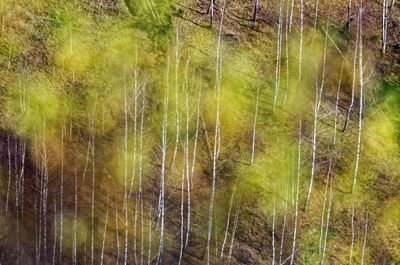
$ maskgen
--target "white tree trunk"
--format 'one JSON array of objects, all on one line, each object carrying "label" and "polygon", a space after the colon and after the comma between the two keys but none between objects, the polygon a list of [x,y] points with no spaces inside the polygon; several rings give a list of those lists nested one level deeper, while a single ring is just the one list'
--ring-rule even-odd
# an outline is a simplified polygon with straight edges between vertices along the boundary
[{"label": "white tree trunk", "polygon": [[231,239],[231,243],[230,244],[228,256],[227,263],[229,265],[232,255],[233,245],[236,231],[239,217],[240,210],[240,206],[237,206],[233,227]]},{"label": "white tree trunk", "polygon": [[318,89],[318,82],[316,82],[315,92],[314,115],[313,139],[312,158],[311,174],[309,187],[306,201],[305,208],[306,208],[309,202],[312,190],[312,186],[315,172],[316,147],[317,141],[316,137],[317,135],[317,124],[319,111],[321,103],[322,95],[324,86],[325,78],[326,61],[327,45],[327,40],[329,24],[330,14],[328,14],[328,16],[325,35],[324,50],[323,61],[323,66],[321,84],[319,87],[319,92]]},{"label": "white tree trunk", "polygon": [[276,104],[279,92],[280,85],[280,81],[281,61],[281,50],[282,36],[283,16],[283,0],[280,0],[280,5],[279,18],[277,34],[277,50],[276,63],[275,84],[275,90],[273,108],[273,112],[275,112],[276,108]]},{"label": "white tree trunk", "polygon": [[162,258],[164,238],[164,210],[165,178],[165,170],[167,142],[167,133],[168,113],[168,109],[169,87],[169,56],[168,58],[167,67],[166,90],[165,89],[164,106],[163,122],[162,129],[162,160],[161,166],[160,187],[160,192],[158,210],[161,219],[160,230],[160,238],[158,254],[157,260],[156,264],[158,265],[162,263]]},{"label": "white tree trunk", "polygon": [[100,262],[100,265],[103,265],[104,249],[105,249],[106,235],[108,222],[109,206],[109,197],[107,194],[107,200],[106,213],[106,217],[104,227],[103,235],[102,246]]},{"label": "white tree trunk", "polygon": [[298,158],[297,177],[296,193],[295,208],[295,215],[294,226],[293,237],[292,252],[290,262],[291,265],[293,265],[294,261],[296,242],[297,225],[298,213],[298,207],[299,187],[300,182],[301,166],[301,132],[302,128],[301,121],[301,117],[299,120],[299,130],[298,149]]},{"label": "white tree trunk", "polygon": [[254,117],[253,128],[252,146],[251,163],[249,164],[253,165],[254,159],[255,146],[256,128],[257,118],[258,108],[259,90],[259,83],[257,87],[256,104]]},{"label": "white tree trunk", "polygon": [[180,121],[179,110],[178,83],[178,71],[180,58],[179,55],[179,46],[178,35],[178,31],[176,31],[175,55],[175,102],[176,106],[175,110],[176,118],[176,133],[175,146],[172,159],[171,168],[173,168],[176,157],[178,147],[180,130]]},{"label": "white tree trunk", "polygon": [[364,263],[364,258],[366,243],[367,239],[368,225],[368,211],[367,209],[366,216],[365,227],[364,238],[363,243],[362,254],[361,265],[365,264]]},{"label": "white tree trunk", "polygon": [[321,265],[325,264],[324,263],[324,261],[326,250],[327,239],[329,224],[330,215],[331,211],[331,208],[333,200],[333,191],[332,186],[333,186],[332,182],[333,182],[331,177],[330,190],[329,203],[327,216],[327,220],[326,224],[325,233],[324,243],[322,256],[321,261]]},{"label": "white tree trunk", "polygon": [[[220,102],[220,82],[221,82],[219,73],[220,65],[220,48],[222,28],[223,23],[226,0],[224,2],[222,9],[221,21],[220,24],[218,42],[217,46],[216,67],[216,80],[217,94],[216,105],[217,109],[216,118],[214,140],[213,160],[212,179],[212,188],[210,200],[208,229],[206,250],[207,256],[207,265],[211,264],[210,263],[210,243],[212,230],[214,207],[215,186],[216,178],[216,164],[218,159],[220,142],[219,131],[219,124]],[[216,149],[218,145],[218,150]]]},{"label": "white tree trunk", "polygon": [[223,242],[221,248],[221,253],[220,257],[221,259],[223,258],[225,243],[226,243],[229,227],[230,221],[230,217],[233,201],[234,196],[236,189],[238,177],[237,176],[235,183],[234,189],[231,196],[229,208],[227,218],[225,233]]},{"label": "white tree trunk", "polygon": [[363,64],[362,57],[362,14],[363,10],[362,5],[362,1],[359,13],[359,25],[360,30],[359,39],[359,71],[360,93],[360,100],[359,119],[359,123],[358,136],[357,145],[356,162],[354,174],[354,177],[352,189],[352,193],[353,193],[356,186],[356,183],[358,171],[359,161],[361,146],[362,121],[363,101],[363,67],[362,62]]},{"label": "white tree trunk", "polygon": [[347,114],[344,126],[343,133],[346,132],[350,116],[354,103],[354,92],[356,80],[356,75],[357,55],[358,50],[359,34],[359,25],[358,20],[359,22],[359,16],[357,16],[357,21],[356,40],[354,53],[353,64],[353,75],[352,88],[352,92],[351,99],[349,107],[347,111]]}]

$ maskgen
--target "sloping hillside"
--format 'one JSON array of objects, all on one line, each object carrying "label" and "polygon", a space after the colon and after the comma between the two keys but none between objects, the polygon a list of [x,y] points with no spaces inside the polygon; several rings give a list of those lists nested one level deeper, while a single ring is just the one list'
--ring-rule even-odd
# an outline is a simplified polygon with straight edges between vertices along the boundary
[{"label": "sloping hillside", "polygon": [[400,155],[399,123],[400,113],[400,5],[391,0],[350,2],[342,0],[329,1],[277,0],[272,1],[204,0],[144,0],[54,1],[4,0],[0,6],[2,22],[0,48],[0,157],[0,264],[325,264],[400,264]]}]

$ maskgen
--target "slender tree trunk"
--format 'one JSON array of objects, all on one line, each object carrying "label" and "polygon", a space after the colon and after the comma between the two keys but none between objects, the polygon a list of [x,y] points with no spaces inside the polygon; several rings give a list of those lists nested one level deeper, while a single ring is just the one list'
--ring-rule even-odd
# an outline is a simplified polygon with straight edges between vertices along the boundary
[{"label": "slender tree trunk", "polygon": [[255,146],[256,128],[257,118],[258,108],[259,90],[259,83],[257,87],[256,103],[254,119],[253,125],[253,129],[252,146],[251,163],[249,164],[253,165],[254,159]]},{"label": "slender tree trunk", "polygon": [[141,120],[140,139],[140,144],[139,148],[140,152],[139,157],[139,188],[140,202],[141,224],[141,253],[140,251],[141,260],[140,264],[142,265],[143,264],[144,252],[143,254],[144,248],[144,225],[143,214],[144,216],[143,207],[142,183],[143,161],[143,139],[144,117],[145,110],[146,90],[146,81],[143,85],[142,96],[142,105]]},{"label": "slender tree trunk", "polygon": [[[95,144],[94,146],[95,142],[94,135],[92,135],[92,181],[92,195],[91,214],[91,265],[93,265],[94,257],[94,227],[95,207]],[[92,125],[93,127],[93,122]]]},{"label": "slender tree trunk", "polygon": [[253,20],[254,23],[257,22],[258,7],[258,0],[256,0],[255,3],[254,11]]},{"label": "slender tree trunk", "polygon": [[[329,163],[328,173],[327,175],[325,188],[324,195],[322,211],[321,218],[320,233],[318,253],[321,253],[322,242],[324,225],[325,211],[326,201],[327,197],[327,193],[330,177],[332,162],[332,160],[330,160]],[[322,260],[321,261],[322,263]]]},{"label": "slender tree trunk", "polygon": [[346,28],[348,32],[350,32],[351,16],[351,0],[348,1],[347,16],[347,21]]},{"label": "slender tree trunk", "polygon": [[56,197],[54,197],[54,219],[53,223],[54,229],[54,234],[53,251],[52,264],[54,265],[55,263],[56,254],[57,236],[57,210]]},{"label": "slender tree trunk", "polygon": [[301,166],[301,133],[302,127],[301,123],[301,119],[300,117],[299,124],[299,131],[298,150],[298,158],[297,177],[296,193],[295,208],[295,215],[294,226],[293,237],[292,252],[290,262],[291,265],[293,265],[294,261],[296,242],[297,227],[298,217],[298,207],[299,187],[300,182]]},{"label": "slender tree trunk", "polygon": [[387,27],[387,22],[388,10],[388,6],[387,1],[389,0],[383,0],[382,13],[382,54],[385,54],[386,52],[386,45]]},{"label": "slender tree trunk", "polygon": [[273,108],[273,112],[275,112],[277,99],[278,97],[280,85],[280,81],[281,61],[281,50],[282,36],[283,16],[283,0],[280,0],[280,5],[279,18],[277,36],[277,48],[276,67],[275,86],[275,90]]},{"label": "slender tree trunk", "polygon": [[38,265],[40,261],[40,255],[39,246],[40,244],[38,226],[37,221],[38,217],[37,208],[37,199],[35,196],[35,202],[34,206],[35,214],[35,248],[35,264]]},{"label": "slender tree trunk", "polygon": [[325,232],[325,236],[323,249],[321,261],[321,265],[325,264],[324,263],[324,261],[326,250],[327,239],[329,224],[330,215],[331,211],[331,208],[333,200],[333,191],[332,186],[333,186],[332,182],[333,182],[331,177],[330,189],[329,204],[328,208],[327,217]]},{"label": "slender tree trunk", "polygon": [[286,81],[285,94],[283,102],[283,106],[285,106],[287,100],[289,87],[289,0],[287,0],[286,14],[285,25],[285,46],[286,64]]},{"label": "slender tree trunk", "polygon": [[60,188],[60,230],[59,249],[59,264],[63,263],[62,262],[63,241],[63,207],[64,187],[64,123],[63,123],[61,131],[61,170],[60,179],[61,177],[60,183],[61,181]]},{"label": "slender tree trunk", "polygon": [[366,215],[365,228],[364,237],[362,250],[362,254],[361,265],[365,264],[364,263],[364,258],[366,243],[367,239],[368,225],[368,211],[367,209]]},{"label": "slender tree trunk", "polygon": [[128,106],[127,99],[126,78],[126,75],[125,66],[124,69],[124,74],[123,78],[124,82],[124,121],[125,125],[124,136],[124,186],[124,199],[125,217],[125,234],[124,255],[124,265],[126,265],[127,261],[128,249],[128,224],[129,226],[128,219],[128,197],[127,184],[128,162],[128,117],[127,110]]},{"label": "slender tree trunk", "polygon": [[180,265],[182,261],[183,252],[184,246],[184,209],[184,186],[185,178],[184,180],[185,173],[185,169],[186,168],[182,167],[181,182],[181,197],[180,214],[181,218],[180,223],[180,251],[178,265]]},{"label": "slender tree trunk", "polygon": [[[196,129],[194,144],[193,154],[193,158],[191,170],[191,188],[193,188],[193,184],[194,172],[196,158],[197,144],[198,140],[199,124],[200,107],[201,89],[201,82],[200,83],[198,94],[197,110]],[[201,81],[201,78],[200,80]]]},{"label": "slender tree trunk", "polygon": [[107,194],[107,200],[106,213],[106,217],[104,227],[103,237],[102,244],[101,256],[100,261],[100,265],[103,265],[104,249],[105,249],[106,235],[108,222],[109,206],[109,197]]},{"label": "slender tree trunk", "polygon": [[210,27],[214,26],[213,25],[214,13],[214,0],[210,0],[210,5],[209,9],[210,17]]},{"label": "slender tree trunk", "polygon": [[350,104],[348,109],[346,118],[343,130],[343,133],[345,133],[347,129],[350,116],[354,103],[354,93],[356,81],[356,75],[357,55],[358,50],[359,34],[359,26],[358,19],[359,21],[359,17],[357,14],[357,28],[355,48],[354,52],[353,65],[353,75],[352,88],[352,92]]},{"label": "slender tree trunk", "polygon": [[339,100],[341,86],[343,70],[344,66],[344,60],[342,63],[341,71],[339,79],[337,92],[336,96],[335,113],[334,123],[333,138],[333,144],[335,147],[336,141],[337,123]]},{"label": "slender tree trunk", "polygon": [[228,256],[227,263],[229,265],[232,255],[233,245],[236,231],[239,217],[240,210],[240,206],[237,206],[233,227],[231,239],[231,243],[230,244]]},{"label": "slender tree trunk", "polygon": [[[273,215],[272,232],[272,265],[276,264],[275,263],[275,220],[276,200],[276,196],[274,193],[274,200]],[[274,191],[275,189],[275,184],[274,186]]]},{"label": "slender tree trunk", "polygon": [[221,253],[220,257],[221,259],[223,258],[225,243],[226,243],[229,227],[230,221],[230,217],[233,201],[234,196],[236,189],[238,177],[237,176],[235,183],[234,189],[231,196],[229,208],[227,218],[225,233],[223,242],[221,248]]},{"label": "slender tree trunk", "polygon": [[303,21],[304,17],[303,6],[303,0],[300,0],[300,39],[299,56],[299,86],[301,83],[301,78],[302,60],[303,36]]},{"label": "slender tree trunk", "polygon": [[189,63],[189,57],[186,62],[185,73],[186,98],[186,134],[185,155],[186,174],[187,190],[187,221],[186,232],[184,248],[186,248],[188,244],[189,239],[191,211],[191,196],[190,189],[191,191],[190,181],[189,160],[189,110],[188,95],[189,91],[187,79],[187,71]]},{"label": "slender tree trunk", "polygon": [[293,14],[294,0],[292,0],[291,3],[290,17],[289,24],[289,35],[291,32],[291,30],[293,18]]},{"label": "slender tree trunk", "polygon": [[44,262],[47,262],[47,209],[48,189],[48,177],[47,158],[46,137],[46,123],[44,119],[44,124],[43,151],[43,155],[44,171],[43,175],[44,175],[43,196],[43,223],[44,227],[43,232],[43,258]]},{"label": "slender tree trunk", "polygon": [[315,34],[317,25],[318,15],[319,0],[316,0],[315,12],[314,19],[314,25],[313,32],[312,43],[314,40]]},{"label": "slender tree trunk", "polygon": [[180,126],[179,106],[178,87],[178,71],[180,58],[179,57],[179,46],[178,35],[178,31],[176,31],[176,35],[175,54],[175,100],[176,126],[176,133],[175,146],[172,159],[171,168],[173,168],[177,152],[179,142]]},{"label": "slender tree trunk", "polygon": [[117,265],[119,264],[120,248],[119,239],[119,235],[118,212],[117,196],[115,194],[115,226],[116,236],[117,254],[117,258],[116,263]]},{"label": "slender tree trunk", "polygon": [[[130,189],[128,198],[130,198],[135,177],[136,169],[136,148],[137,140],[136,142],[137,132],[137,96],[138,98],[137,91],[137,78],[138,74],[137,67],[137,63],[135,64],[134,75],[134,104],[133,123],[133,128],[134,126],[133,133],[133,153],[132,172],[131,181],[130,185]],[[137,50],[136,52],[136,63],[137,61]],[[136,255],[136,253],[133,254]]]},{"label": "slender tree trunk", "polygon": [[352,203],[352,210],[351,227],[352,235],[351,239],[350,256],[349,260],[349,264],[352,264],[353,250],[355,234],[354,227],[354,200]]},{"label": "slender tree trunk", "polygon": [[77,245],[77,223],[78,205],[78,191],[77,174],[77,170],[75,166],[75,181],[74,200],[74,213],[73,232],[73,263],[74,265],[78,264],[76,263]]},{"label": "slender tree trunk", "polygon": [[212,188],[210,200],[209,215],[208,230],[206,251],[207,255],[207,265],[211,264],[210,263],[210,243],[212,230],[214,207],[215,188],[216,176],[216,166],[218,158],[219,150],[217,152],[217,146],[219,147],[219,125],[220,103],[220,82],[221,82],[219,73],[220,55],[220,47],[222,27],[223,23],[226,0],[224,2],[222,9],[221,21],[220,24],[218,42],[217,46],[216,67],[216,84],[217,90],[216,109],[217,107],[216,114],[216,118],[214,140],[213,162],[212,177]]},{"label": "slender tree trunk", "polygon": [[284,243],[284,239],[286,226],[287,220],[288,199],[289,189],[289,182],[290,178],[287,179],[286,188],[285,204],[284,217],[282,229],[281,239],[280,248],[279,261],[279,265],[282,265],[282,259]]},{"label": "slender tree trunk", "polygon": [[160,238],[158,254],[157,260],[156,264],[158,265],[162,263],[163,246],[164,240],[164,207],[165,201],[164,203],[165,183],[165,166],[167,143],[167,135],[168,113],[168,109],[169,87],[169,58],[168,56],[167,69],[166,86],[164,100],[164,112],[163,116],[162,135],[162,161],[161,165],[160,188],[160,192],[158,210],[161,219],[160,230]]},{"label": "slender tree trunk", "polygon": [[8,167],[8,178],[7,187],[6,204],[5,210],[6,214],[8,212],[9,198],[11,182],[11,160],[10,143],[10,138],[8,132],[7,135],[7,149]]},{"label": "slender tree trunk", "polygon": [[356,162],[354,174],[354,178],[352,188],[352,193],[353,193],[356,186],[356,183],[358,171],[359,161],[361,146],[362,121],[363,101],[363,67],[362,62],[363,64],[362,57],[362,11],[363,13],[362,1],[361,1],[359,13],[359,25],[360,29],[359,40],[359,71],[360,93],[360,100],[359,119],[359,123],[358,136],[357,145]]},{"label": "slender tree trunk", "polygon": [[151,249],[152,243],[151,245],[152,237],[152,209],[151,205],[149,211],[148,232],[148,260],[147,264],[150,265],[151,263]]},{"label": "slender tree trunk", "polygon": [[328,14],[328,17],[326,27],[324,47],[323,64],[323,66],[321,84],[318,92],[318,84],[316,81],[315,97],[314,112],[314,116],[313,139],[313,147],[312,156],[311,175],[309,187],[306,201],[305,208],[306,208],[309,202],[311,194],[313,181],[315,172],[316,147],[317,143],[316,137],[317,135],[317,124],[319,111],[321,103],[323,88],[324,88],[325,76],[326,64],[327,44],[327,40],[329,24],[330,14]]}]

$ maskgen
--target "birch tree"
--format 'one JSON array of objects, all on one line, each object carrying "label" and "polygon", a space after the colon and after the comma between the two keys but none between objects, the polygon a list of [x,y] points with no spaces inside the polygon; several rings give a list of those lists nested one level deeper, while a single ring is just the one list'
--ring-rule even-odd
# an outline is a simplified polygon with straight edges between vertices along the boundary
[{"label": "birch tree", "polygon": [[252,149],[251,160],[250,165],[253,165],[254,159],[255,146],[256,128],[257,118],[258,108],[259,90],[259,83],[257,87],[256,104],[254,118],[253,127],[252,144]]},{"label": "birch tree", "polygon": [[200,108],[201,90],[201,76],[200,78],[200,84],[198,92],[197,107],[197,111],[196,126],[196,130],[194,143],[193,154],[192,164],[191,171],[191,188],[193,188],[194,169],[196,160],[196,155],[198,138],[199,128],[199,124]]},{"label": "birch tree", "polygon": [[162,258],[164,238],[164,215],[165,211],[164,207],[165,203],[164,201],[165,187],[165,164],[166,160],[167,142],[167,135],[168,113],[168,109],[169,87],[169,58],[168,56],[167,63],[166,86],[164,98],[164,110],[162,128],[162,145],[161,149],[162,155],[161,169],[160,184],[160,192],[158,210],[161,219],[160,230],[160,237],[158,255],[156,264],[158,265],[162,263]]},{"label": "birch tree", "polygon": [[[94,259],[94,228],[95,208],[95,137],[93,132],[93,128],[94,118],[96,107],[96,101],[95,104],[92,116],[91,127],[92,149],[91,147],[92,165],[92,194],[91,200],[92,198],[91,209],[91,265],[93,265]],[[96,98],[97,100],[97,95]]]},{"label": "birch tree", "polygon": [[178,31],[176,31],[175,50],[175,105],[176,125],[176,131],[175,146],[172,159],[171,168],[173,168],[177,152],[179,140],[180,128],[179,104],[178,90],[178,71],[180,58],[179,53]]},{"label": "birch tree", "polygon": [[364,235],[362,251],[361,264],[363,265],[364,263],[364,258],[366,243],[367,239],[368,225],[368,209],[366,213],[365,226]]},{"label": "birch tree", "polygon": [[[222,8],[222,12],[218,38],[216,60],[216,86],[217,90],[216,101],[216,116],[215,127],[214,140],[213,157],[212,180],[212,187],[210,200],[209,215],[208,229],[206,250],[207,256],[207,265],[210,263],[210,244],[212,228],[213,221],[214,205],[215,190],[216,174],[216,169],[219,152],[219,128],[220,120],[219,122],[220,106],[220,77],[219,73],[220,65],[220,48],[222,28],[223,23],[224,15],[226,0],[225,0]],[[218,151],[216,150],[218,146]]]},{"label": "birch tree", "polygon": [[284,243],[285,232],[287,220],[288,199],[289,189],[289,182],[290,178],[288,178],[286,184],[286,189],[285,202],[284,217],[283,221],[281,239],[280,246],[279,261],[279,265],[283,264],[282,263],[282,259]]},{"label": "birch tree", "polygon": [[[302,55],[303,37],[303,21],[304,17],[303,4],[303,0],[300,0],[300,39],[299,56],[299,86],[301,83],[301,78],[302,60]],[[293,3],[292,4],[293,6]]]},{"label": "birch tree", "polygon": [[354,99],[355,91],[354,93],[356,81],[356,75],[357,55],[358,51],[359,33],[359,16],[357,16],[357,21],[356,40],[354,53],[353,64],[353,73],[352,86],[352,90],[351,99],[349,107],[347,111],[347,114],[343,130],[343,133],[346,132],[350,115],[351,112],[354,104]]},{"label": "birch tree", "polygon": [[387,30],[387,25],[388,13],[388,9],[389,9],[387,0],[383,0],[382,13],[382,54],[385,54],[386,52],[386,48]]},{"label": "birch tree", "polygon": [[237,176],[235,183],[233,191],[231,196],[228,213],[227,216],[226,226],[224,238],[221,248],[221,253],[220,258],[222,259],[223,257],[225,244],[227,239],[228,232],[230,223],[230,218],[233,201],[236,190],[238,178]]},{"label": "birch tree", "polygon": [[186,108],[186,132],[185,153],[184,151],[185,159],[186,172],[187,192],[187,221],[186,230],[185,243],[184,248],[186,248],[188,244],[189,238],[190,227],[191,209],[191,193],[189,163],[189,102],[188,98],[189,90],[188,92],[187,71],[190,58],[189,56],[186,62],[185,73],[186,100],[185,102]]},{"label": "birch tree", "polygon": [[294,261],[296,242],[297,227],[298,217],[298,208],[299,188],[300,181],[301,167],[301,128],[302,130],[301,117],[299,120],[299,129],[298,148],[298,157],[297,176],[296,194],[295,205],[295,215],[294,226],[293,235],[292,252],[290,262],[291,265],[293,265]]},{"label": "birch tree", "polygon": [[278,97],[280,85],[280,81],[281,61],[281,49],[282,37],[283,17],[283,0],[280,0],[280,5],[279,18],[277,34],[277,51],[276,64],[275,85],[275,90],[273,108],[273,112],[275,112],[277,99]]},{"label": "birch tree", "polygon": [[132,173],[129,193],[128,198],[130,198],[135,177],[136,169],[136,148],[137,140],[136,142],[137,132],[137,100],[138,96],[137,89],[138,78],[137,57],[137,50],[136,52],[136,61],[134,71],[134,88],[133,92],[134,98],[134,103],[133,118],[132,116],[133,122],[133,156],[132,169]]},{"label": "birch tree", "polygon": [[360,96],[359,118],[358,138],[357,143],[356,162],[354,174],[354,176],[352,188],[352,192],[353,194],[356,184],[358,170],[360,154],[361,146],[362,120],[363,102],[363,85],[364,87],[363,78],[363,67],[362,62],[363,64],[362,55],[362,47],[363,49],[362,42],[362,12],[363,14],[362,0],[360,4],[359,15],[359,31],[360,29],[359,36],[359,74]]},{"label": "birch tree", "polygon": [[53,225],[54,231],[53,250],[52,264],[54,265],[55,263],[56,254],[57,236],[57,204],[55,195],[53,199],[54,203],[54,216]]},{"label": "birch tree", "polygon": [[77,223],[78,205],[78,191],[77,174],[77,170],[75,166],[75,180],[74,199],[74,212],[73,231],[73,264],[76,265],[77,245]]},{"label": "birch tree", "polygon": [[185,182],[184,178],[185,174],[185,169],[183,165],[182,169],[181,180],[181,195],[180,214],[180,251],[178,265],[180,265],[182,261],[183,252],[184,246],[184,209],[183,210],[184,204],[184,182]]},{"label": "birch tree", "polygon": [[43,259],[46,263],[47,259],[47,210],[48,188],[48,182],[49,184],[48,177],[47,157],[46,136],[46,122],[44,118],[43,127],[43,179],[43,202],[42,200],[43,206],[43,227],[44,225],[43,232]]},{"label": "birch tree", "polygon": [[327,218],[325,232],[324,244],[323,249],[321,261],[321,265],[325,264],[324,263],[325,253],[326,251],[327,239],[329,224],[329,222],[331,210],[333,199],[333,188],[332,190],[333,183],[332,185],[333,179],[331,178],[330,188],[329,203],[327,215]]},{"label": "birch tree", "polygon": [[393,0],[391,1],[390,10],[392,10],[395,4],[395,0]]},{"label": "birch tree", "polygon": [[258,7],[259,1],[257,0],[255,0],[255,4],[253,16],[253,21],[254,23],[257,22]]},{"label": "birch tree", "polygon": [[142,185],[143,163],[143,136],[144,120],[146,96],[146,80],[144,81],[142,92],[142,101],[141,116],[140,131],[139,162],[139,188],[140,202],[141,224],[141,249],[140,254],[141,260],[141,264],[143,264],[144,252],[143,254],[144,248],[144,222],[143,218],[144,214],[143,209],[143,196]]},{"label": "birch tree", "polygon": [[119,235],[118,212],[117,196],[115,194],[115,224],[116,242],[117,252],[116,263],[117,265],[119,264],[120,248],[119,239]]},{"label": "birch tree", "polygon": [[106,235],[108,222],[109,208],[109,197],[107,194],[106,216],[104,227],[103,236],[102,245],[100,261],[100,265],[103,265],[104,252],[106,239]]},{"label": "birch tree", "polygon": [[124,199],[125,217],[125,234],[124,255],[124,265],[126,265],[127,261],[128,241],[128,204],[127,206],[128,200],[127,182],[128,164],[128,112],[127,114],[128,109],[127,94],[126,81],[126,77],[125,66],[124,69],[123,83],[124,91],[124,127],[125,125],[124,132],[124,186]]},{"label": "birch tree", "polygon": [[[275,263],[275,218],[276,202],[276,196],[274,193],[274,200],[273,205],[274,203],[273,210],[273,215],[272,232],[272,265],[276,264]],[[274,191],[275,189],[275,184],[274,186]]]},{"label": "birch tree", "polygon": [[285,46],[286,66],[286,81],[285,94],[283,102],[283,106],[285,106],[287,100],[289,87],[289,25],[290,27],[292,26],[288,24],[292,22],[290,21],[289,23],[289,0],[287,0],[286,14],[285,23]]},{"label": "birch tree", "polygon": [[62,260],[63,246],[63,219],[63,212],[64,182],[64,123],[63,123],[61,131],[61,164],[60,183],[60,229],[59,248],[59,263],[60,265]]},{"label": "birch tree", "polygon": [[6,214],[8,212],[9,198],[11,182],[11,160],[10,143],[10,137],[8,132],[7,135],[7,149],[8,167],[8,177],[7,188],[6,203],[5,210]]},{"label": "birch tree", "polygon": [[228,258],[227,264],[229,265],[232,256],[233,242],[234,244],[235,235],[237,227],[240,211],[240,206],[238,205],[236,210],[234,222],[232,232],[231,240],[229,249]]},{"label": "birch tree", "polygon": [[347,19],[346,28],[349,33],[350,31],[351,15],[351,0],[348,1],[347,15]]},{"label": "birch tree", "polygon": [[325,83],[326,58],[327,48],[327,41],[329,22],[329,13],[328,15],[327,23],[326,27],[324,47],[323,64],[321,83],[319,86],[317,81],[316,83],[315,90],[314,114],[314,121],[312,144],[312,158],[311,173],[310,182],[305,206],[306,208],[308,204],[310,199],[315,171],[316,149],[317,141],[316,136],[317,138],[317,125],[319,110],[320,109],[323,90]]}]

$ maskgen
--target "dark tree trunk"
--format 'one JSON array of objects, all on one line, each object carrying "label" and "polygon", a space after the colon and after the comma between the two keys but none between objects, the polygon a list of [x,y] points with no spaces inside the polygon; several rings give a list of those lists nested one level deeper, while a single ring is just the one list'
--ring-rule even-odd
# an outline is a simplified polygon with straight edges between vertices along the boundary
[{"label": "dark tree trunk", "polygon": [[351,0],[349,0],[348,5],[348,10],[347,14],[348,18],[346,26],[347,31],[350,32],[351,15]]},{"label": "dark tree trunk", "polygon": [[215,3],[215,0],[211,0],[210,3],[210,4],[206,13],[207,15],[210,14],[210,25],[212,28],[213,22],[213,17],[214,19],[213,14],[214,16],[213,11],[214,7],[213,7]]},{"label": "dark tree trunk", "polygon": [[258,0],[256,0],[255,4],[254,13],[253,22],[256,22],[257,20],[258,6]]}]

